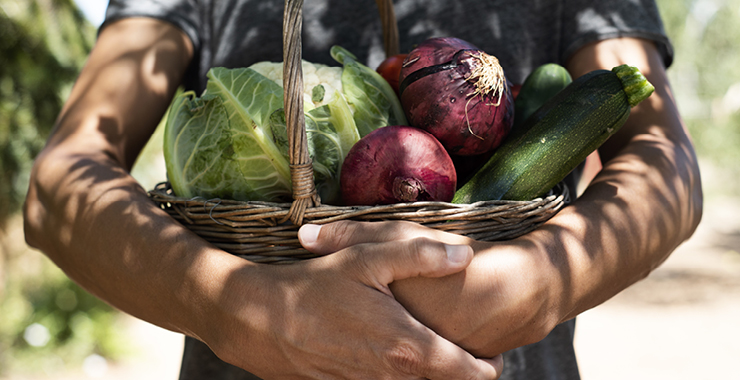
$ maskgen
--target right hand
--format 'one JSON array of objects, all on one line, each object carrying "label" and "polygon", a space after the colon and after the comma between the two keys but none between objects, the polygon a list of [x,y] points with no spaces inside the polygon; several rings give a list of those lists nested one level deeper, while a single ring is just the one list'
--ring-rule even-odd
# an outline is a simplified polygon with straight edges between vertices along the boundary
[{"label": "right hand", "polygon": [[115,307],[158,326],[195,337],[207,343],[220,358],[265,378],[339,378],[398,379],[426,377],[432,379],[494,379],[500,374],[501,360],[478,360],[432,332],[410,316],[388,291],[387,284],[396,279],[419,275],[440,276],[462,270],[471,260],[472,253],[469,249],[465,260],[455,263],[447,261],[443,243],[420,241],[403,243],[425,248],[394,256],[388,252],[363,255],[361,245],[321,258],[288,266],[257,265],[215,248],[184,228],[151,201],[137,182],[127,173],[164,114],[193,56],[193,45],[184,32],[166,22],[147,18],[127,18],[105,25],[45,148],[36,159],[24,210],[26,239],[30,245],[43,251],[78,284]]},{"label": "right hand", "polygon": [[440,277],[463,270],[472,260],[473,250],[467,245],[447,245],[425,238],[400,242],[391,242],[387,250],[369,252],[364,250],[365,245],[357,245],[327,256],[290,265],[245,265],[227,280],[222,302],[210,321],[218,321],[203,339],[221,359],[266,379],[283,378],[322,379],[336,378],[365,379],[498,379],[504,364],[501,355],[491,359],[477,359],[454,344],[442,338],[416,320],[395,300],[388,287],[392,281],[417,276]]}]

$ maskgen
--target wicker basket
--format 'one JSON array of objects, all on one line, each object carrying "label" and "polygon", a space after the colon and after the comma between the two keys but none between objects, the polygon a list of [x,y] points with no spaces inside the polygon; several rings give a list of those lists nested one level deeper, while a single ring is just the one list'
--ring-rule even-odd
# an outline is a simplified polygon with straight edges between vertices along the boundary
[{"label": "wicker basket", "polygon": [[[454,204],[443,202],[418,202],[378,206],[344,206],[322,205],[314,187],[312,166],[307,147],[302,103],[301,38],[303,0],[286,0],[285,5],[283,34],[284,64],[284,102],[289,141],[293,199],[292,203],[248,202],[222,199],[182,198],[176,196],[165,182],[149,192],[150,198],[182,224],[217,247],[255,262],[268,263],[285,263],[316,257],[301,247],[297,237],[298,228],[305,223],[322,224],[342,220],[374,221],[389,220],[401,220],[419,223],[432,228],[456,233],[476,239],[489,241],[510,239],[530,232],[553,216],[571,200],[568,186],[558,185],[545,197],[529,201],[489,201],[470,204]],[[392,0],[376,0],[381,17],[386,56],[399,53],[398,34]]]}]

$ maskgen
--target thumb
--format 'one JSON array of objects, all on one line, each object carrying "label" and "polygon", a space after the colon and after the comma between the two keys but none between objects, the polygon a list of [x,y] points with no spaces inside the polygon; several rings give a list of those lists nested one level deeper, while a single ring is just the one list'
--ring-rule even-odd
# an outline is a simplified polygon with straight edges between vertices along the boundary
[{"label": "thumb", "polygon": [[471,239],[453,233],[441,231],[411,222],[397,221],[373,222],[363,222],[343,220],[321,225],[307,224],[302,226],[298,232],[298,237],[303,247],[311,252],[319,254],[329,254],[354,245],[365,243],[406,240],[418,237],[427,237],[450,244],[471,244]]},{"label": "thumb", "polygon": [[462,271],[469,265],[473,258],[473,249],[467,245],[455,245],[447,244],[428,238],[418,238],[402,241],[359,244],[338,252],[338,254],[347,255],[347,259],[355,264],[354,268],[360,268],[366,278],[378,289],[386,291],[387,285],[394,281],[414,277],[442,277]]}]

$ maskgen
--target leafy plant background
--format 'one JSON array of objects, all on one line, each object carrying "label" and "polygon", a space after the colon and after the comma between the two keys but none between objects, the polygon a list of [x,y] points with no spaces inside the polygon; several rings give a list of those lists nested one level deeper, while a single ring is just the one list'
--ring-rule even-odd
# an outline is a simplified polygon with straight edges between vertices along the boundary
[{"label": "leafy plant background", "polygon": [[118,358],[125,353],[125,340],[116,328],[118,312],[89,294],[72,282],[42,255],[27,248],[24,244],[19,213],[28,184],[28,179],[33,159],[43,146],[66,97],[93,44],[96,31],[71,0],[0,0],[0,311],[0,376],[8,373],[34,371],[53,373],[66,366],[78,366],[87,358]]},{"label": "leafy plant background", "polygon": [[668,72],[681,113],[693,138],[703,167],[704,176],[711,175],[721,176],[724,184],[721,188],[705,188],[705,193],[709,196],[738,194],[740,187],[740,106],[740,27],[740,0],[658,0],[666,30],[674,45],[675,59]]},{"label": "leafy plant background", "polygon": [[[71,281],[45,257],[24,244],[19,212],[26,190],[32,161],[41,148],[68,93],[93,44],[96,31],[71,0],[0,0],[0,378],[15,373],[54,373],[64,369],[79,367],[85,360],[100,359],[115,361],[130,355],[130,342],[123,336],[119,312],[90,295]],[[669,75],[681,113],[695,141],[704,177],[722,177],[722,187],[705,188],[706,197],[735,196],[740,188],[740,55],[740,0],[658,0],[667,32],[675,47],[675,59]],[[134,174],[146,189],[162,179],[161,135],[156,134],[134,168]]]}]

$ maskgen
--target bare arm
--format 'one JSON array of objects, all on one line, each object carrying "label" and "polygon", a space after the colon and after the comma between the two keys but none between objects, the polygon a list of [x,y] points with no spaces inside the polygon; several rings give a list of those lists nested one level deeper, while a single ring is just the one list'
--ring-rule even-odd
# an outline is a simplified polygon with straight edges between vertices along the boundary
[{"label": "bare arm", "polygon": [[[584,279],[582,288],[574,287],[578,301],[571,305],[572,309],[561,320],[566,320],[604,301],[631,284],[645,277],[665,260],[676,247],[692,235],[701,218],[703,198],[698,164],[692,143],[678,111],[662,61],[652,42],[636,39],[614,39],[586,46],[570,60],[568,67],[574,76],[579,76],[597,67],[608,68],[624,63],[639,67],[656,89],[655,93],[635,108],[625,126],[598,151],[605,166],[575,205],[540,233],[544,235],[557,232],[560,240],[566,244],[574,238],[582,242],[581,254],[567,255],[571,267],[578,269],[575,274]],[[592,292],[588,289],[598,289],[604,292]]]},{"label": "bare arm", "polygon": [[[141,19],[115,23],[104,29],[65,105],[46,147],[36,160],[25,207],[25,230],[28,243],[42,250],[72,278],[94,294],[137,316],[170,329],[186,325],[184,321],[171,319],[166,310],[182,309],[187,303],[186,289],[179,289],[177,284],[189,282],[184,278],[174,281],[161,273],[187,273],[188,268],[194,268],[195,253],[211,249],[197,239],[176,229],[163,213],[151,205],[144,191],[128,173],[139,151],[147,141],[167,107],[192,56],[192,46],[184,35],[169,25]],[[156,289],[159,296],[143,298],[136,296],[147,288]]]},{"label": "bare arm", "polygon": [[463,269],[472,260],[473,252],[466,246],[451,247],[431,240],[407,246],[402,255],[359,255],[357,250],[289,266],[256,265],[217,249],[187,230],[156,206],[127,171],[163,115],[192,56],[192,45],[183,33],[168,23],[148,19],[125,19],[105,27],[63,110],[45,149],[36,160],[24,211],[26,238],[29,244],[42,250],[76,282],[102,299],[128,313],[165,328],[203,340],[221,359],[264,377],[326,378],[340,374],[352,377],[413,379],[418,377],[447,379],[462,373],[471,378],[497,378],[501,368],[501,358],[480,361],[419,323],[393,298],[387,285],[395,279],[416,276],[443,276]]},{"label": "bare arm", "polygon": [[304,245],[318,252],[330,252],[358,243],[395,240],[400,241],[422,236],[456,244],[471,244],[477,255],[465,272],[439,279],[410,279],[393,283],[392,288],[397,298],[421,321],[439,333],[478,355],[491,355],[541,340],[559,323],[603,302],[644,277],[667,258],[675,248],[692,234],[701,217],[702,201],[699,172],[692,145],[677,111],[660,57],[652,43],[637,39],[614,39],[586,46],[574,55],[567,67],[575,77],[602,67],[608,69],[623,63],[638,67],[656,87],[656,93],[635,108],[622,130],[605,144],[601,150],[604,167],[579,200],[563,210],[538,230],[512,241],[491,243],[478,242],[405,223],[343,223],[322,227],[318,240],[304,239]]}]

